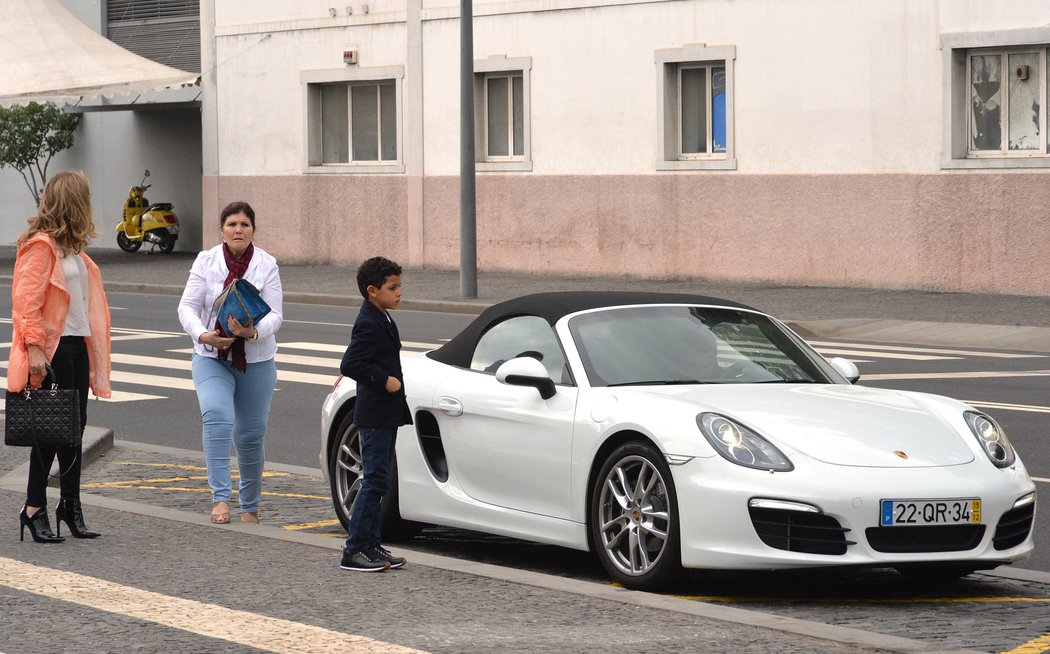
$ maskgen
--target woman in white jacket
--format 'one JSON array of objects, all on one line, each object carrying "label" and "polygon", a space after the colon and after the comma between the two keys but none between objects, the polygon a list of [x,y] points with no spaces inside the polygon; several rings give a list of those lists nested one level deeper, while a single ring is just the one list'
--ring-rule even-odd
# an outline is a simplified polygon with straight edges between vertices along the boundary
[{"label": "woman in white jacket", "polygon": [[[229,523],[232,492],[230,459],[231,441],[236,450],[239,470],[239,502],[242,522],[257,522],[264,460],[264,441],[270,405],[276,382],[276,334],[283,321],[281,283],[277,263],[273,256],[254,246],[255,212],[246,202],[233,202],[221,211],[220,224],[223,243],[200,253],[193,265],[178,308],[180,323],[193,340],[192,372],[202,415],[202,442],[207,464],[207,474],[212,493],[212,523]],[[227,284],[241,277],[259,289],[271,311],[254,325],[243,325],[231,316],[225,328],[232,336],[227,337],[218,324],[213,304]]]}]

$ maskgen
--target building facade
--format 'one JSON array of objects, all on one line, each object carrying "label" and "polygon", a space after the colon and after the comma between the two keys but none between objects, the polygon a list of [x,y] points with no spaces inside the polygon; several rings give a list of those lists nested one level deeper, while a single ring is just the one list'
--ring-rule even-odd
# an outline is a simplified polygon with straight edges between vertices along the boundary
[{"label": "building facade", "polygon": [[[73,105],[64,105],[68,111],[82,114],[73,148],[57,154],[48,166],[48,175],[64,169],[83,169],[92,183],[93,219],[100,234],[90,248],[117,248],[115,227],[131,186],[139,183],[146,168],[152,171],[146,196],[151,202],[172,202],[182,229],[176,248],[181,251],[196,251],[202,246],[201,143],[200,87],[190,88],[106,97],[85,98]],[[143,57],[192,72],[200,71],[200,13],[199,0],[60,0],[63,7],[98,34]],[[35,214],[33,197],[20,173],[7,167],[0,172],[0,243],[12,244],[26,227],[26,218]],[[212,231],[217,231],[217,220],[206,223]],[[151,250],[147,245],[138,255]]]},{"label": "building facade", "polygon": [[[1050,293],[1050,155],[1047,126],[1050,8],[1044,1],[822,0],[521,0],[474,3],[473,31],[478,269],[662,278],[683,277],[789,284],[908,288],[1040,295]],[[281,260],[351,264],[381,253],[409,265],[451,269],[459,267],[460,78],[459,6],[430,0],[377,0],[349,5],[324,1],[202,0],[203,214],[214,215],[230,200],[247,199],[260,215],[259,241]],[[204,244],[218,236],[205,228]]]}]

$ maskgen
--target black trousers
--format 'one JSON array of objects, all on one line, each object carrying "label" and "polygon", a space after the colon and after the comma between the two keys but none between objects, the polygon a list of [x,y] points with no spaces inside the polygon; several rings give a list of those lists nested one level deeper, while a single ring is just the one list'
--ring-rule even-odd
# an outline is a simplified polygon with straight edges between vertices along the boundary
[{"label": "black trousers", "polygon": [[[64,447],[35,447],[31,448],[26,505],[36,507],[46,507],[46,492],[50,469],[57,454],[60,470],[60,498],[78,500],[80,496],[82,445]],[[81,435],[85,426],[90,374],[90,367],[86,344],[83,336],[63,336],[50,363],[55,375],[55,381],[59,388],[74,388],[79,391]],[[45,380],[46,385],[52,380]]]}]

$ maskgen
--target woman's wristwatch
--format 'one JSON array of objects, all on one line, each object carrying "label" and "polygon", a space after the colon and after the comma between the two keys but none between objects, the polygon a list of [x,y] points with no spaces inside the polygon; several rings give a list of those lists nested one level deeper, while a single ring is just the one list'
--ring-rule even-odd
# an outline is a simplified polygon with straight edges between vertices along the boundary
[{"label": "woman's wristwatch", "polygon": [[257,341],[259,337],[259,333],[257,329],[253,329],[253,333],[251,337],[246,339],[245,340],[249,342],[253,342]]}]

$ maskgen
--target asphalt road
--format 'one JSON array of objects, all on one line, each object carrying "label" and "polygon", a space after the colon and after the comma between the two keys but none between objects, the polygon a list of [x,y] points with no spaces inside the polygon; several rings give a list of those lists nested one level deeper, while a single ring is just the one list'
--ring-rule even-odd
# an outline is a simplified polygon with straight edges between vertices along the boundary
[{"label": "asphalt road", "polygon": [[[278,492],[263,528],[251,533],[238,525],[222,530],[205,523],[208,504],[201,479],[185,470],[199,464],[199,418],[187,367],[189,339],[181,334],[175,315],[176,296],[110,293],[114,319],[114,384],[122,402],[91,402],[89,423],[112,427],[123,442],[86,472],[92,523],[106,534],[100,542],[74,541],[55,548],[18,543],[11,533],[0,537],[0,575],[41,574],[51,583],[55,571],[88,575],[91,584],[111,584],[161,594],[162,614],[194,615],[202,607],[171,603],[173,598],[188,598],[205,605],[327,630],[309,635],[335,642],[344,631],[428,651],[606,651],[609,638],[623,647],[675,651],[866,651],[876,645],[890,651],[954,650],[1005,651],[1045,640],[1045,603],[1050,602],[1050,587],[1042,582],[978,574],[949,586],[917,587],[887,571],[806,574],[692,575],[684,587],[685,600],[645,596],[643,604],[610,605],[601,570],[589,554],[454,530],[430,529],[403,550],[412,560],[436,567],[412,567],[411,576],[355,577],[348,586],[334,567],[341,533],[332,522],[323,482],[316,477],[320,402],[334,380],[354,308],[289,304],[280,338],[283,354],[300,357],[279,366],[290,375],[279,382],[268,438],[269,487]],[[1017,374],[1048,369],[1047,360],[1032,353],[830,341],[817,347],[858,361],[866,384],[949,394],[983,406],[1008,429],[1034,477],[1050,478],[1050,458],[1039,436],[1050,384],[1047,377]],[[176,619],[162,625],[121,606],[104,608],[32,587],[29,581],[19,586],[0,583],[0,595],[18,608],[0,619],[0,651],[33,651],[42,641],[48,651],[158,651],[141,638],[146,632],[171,651],[259,651],[257,640],[229,640],[205,618],[200,633],[186,631]],[[447,339],[471,319],[465,315],[404,311],[396,314],[406,347],[419,351]],[[692,613],[708,607],[758,612],[741,617],[743,623],[762,627],[799,620],[798,632],[770,633],[708,622]],[[1,510],[13,516],[20,500],[16,482],[0,489]],[[78,626],[68,638],[48,630],[57,609]],[[370,597],[382,615],[381,625],[357,617],[361,597]],[[453,570],[480,564],[493,565],[498,577],[461,576]],[[579,583],[603,597],[565,596],[561,584]],[[0,473],[15,468],[24,451],[0,454]],[[685,615],[660,603],[688,601]],[[1038,553],[1028,567],[1050,569]],[[813,640],[831,627],[833,640]],[[58,581],[73,586],[85,580],[62,578]],[[912,638],[904,644],[877,638]],[[300,645],[316,642],[300,634]],[[867,641],[856,633],[878,634]]]}]

